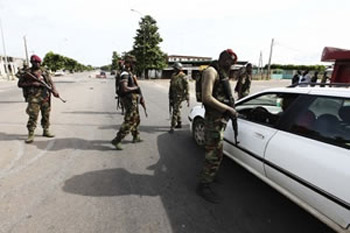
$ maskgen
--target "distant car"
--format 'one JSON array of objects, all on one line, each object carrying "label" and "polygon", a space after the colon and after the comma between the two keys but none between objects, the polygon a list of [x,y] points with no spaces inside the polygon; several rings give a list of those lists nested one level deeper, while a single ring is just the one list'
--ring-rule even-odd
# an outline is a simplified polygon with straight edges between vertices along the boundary
[{"label": "distant car", "polygon": [[111,75],[115,75],[116,74],[114,70],[110,72]]},{"label": "distant car", "polygon": [[103,71],[100,72],[100,73],[96,75],[96,78],[106,78],[106,73]]},{"label": "distant car", "polygon": [[[299,205],[307,210],[338,232],[350,232],[350,91],[348,87],[291,87],[271,89],[254,94],[237,101],[236,108],[239,114],[238,119],[238,144],[235,143],[233,127],[230,120],[224,132],[224,154],[245,168]],[[205,109],[201,106],[195,106],[191,111],[189,115],[191,129],[195,142],[200,145],[204,145],[204,119]]]},{"label": "distant car", "polygon": [[64,76],[65,74],[65,72],[61,70],[59,70],[55,72],[54,75],[55,76]]}]

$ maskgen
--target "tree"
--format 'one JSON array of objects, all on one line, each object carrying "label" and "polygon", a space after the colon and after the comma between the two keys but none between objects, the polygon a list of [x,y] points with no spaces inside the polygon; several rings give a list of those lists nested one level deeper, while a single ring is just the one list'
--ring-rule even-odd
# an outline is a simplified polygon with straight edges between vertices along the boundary
[{"label": "tree", "polygon": [[58,54],[55,54],[51,51],[45,55],[45,56],[43,60],[43,65],[45,66],[52,71],[56,71],[62,69],[64,66],[64,60],[62,56]]},{"label": "tree", "polygon": [[111,70],[119,70],[119,65],[118,65],[121,58],[120,57],[116,51],[113,51],[112,59]]},{"label": "tree", "polygon": [[167,66],[166,59],[166,54],[161,51],[159,44],[164,40],[160,36],[156,22],[151,16],[147,15],[142,18],[139,24],[140,28],[137,31],[134,42],[133,49],[130,53],[135,56],[137,61],[136,66],[136,72],[139,76],[143,71],[145,74],[145,78],[148,79],[148,70],[151,69],[161,70]]},{"label": "tree", "polygon": [[78,62],[73,59],[66,57],[64,59],[64,65],[65,69],[70,71],[72,73],[73,71],[77,71],[78,67]]},{"label": "tree", "polygon": [[[311,70],[323,72],[326,68],[325,66],[321,65],[292,65],[290,64],[286,65],[276,64],[272,64],[271,67],[271,69],[275,69],[292,70]],[[266,70],[267,66],[267,64],[265,67]]]},{"label": "tree", "polygon": [[50,51],[45,56],[43,60],[43,65],[47,67],[50,70],[55,72],[55,71],[63,69],[64,70],[69,70],[70,72],[88,70],[92,70],[91,66],[85,66],[79,63],[75,60],[71,58],[65,57],[61,55],[53,53],[54,52]]}]

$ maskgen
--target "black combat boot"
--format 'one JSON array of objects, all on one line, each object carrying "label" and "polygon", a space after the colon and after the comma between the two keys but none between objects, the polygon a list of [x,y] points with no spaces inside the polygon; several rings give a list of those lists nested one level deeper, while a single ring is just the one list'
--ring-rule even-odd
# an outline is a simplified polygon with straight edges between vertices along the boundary
[{"label": "black combat boot", "polygon": [[200,196],[205,200],[212,203],[217,204],[218,204],[220,200],[216,193],[211,188],[209,183],[199,183],[198,187],[197,185],[196,193]]},{"label": "black combat boot", "polygon": [[179,121],[175,127],[176,128],[182,128],[182,123],[180,122]]}]

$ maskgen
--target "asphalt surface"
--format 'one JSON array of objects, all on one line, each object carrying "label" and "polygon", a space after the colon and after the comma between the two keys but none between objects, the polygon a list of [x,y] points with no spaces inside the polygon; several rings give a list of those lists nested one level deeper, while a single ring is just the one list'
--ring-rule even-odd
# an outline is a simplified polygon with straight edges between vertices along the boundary
[{"label": "asphalt surface", "polygon": [[[173,134],[169,134],[168,91],[168,80],[157,80],[139,81],[146,99],[149,117],[147,119],[140,108],[141,122],[140,131],[144,142],[133,144],[130,135],[126,137],[123,143],[124,151],[116,151],[110,143],[123,120],[123,116],[116,109],[113,78],[97,79],[85,73],[53,78],[62,98],[67,99],[67,104],[55,98],[52,103],[51,128],[57,137],[50,139],[42,137],[42,132],[39,121],[35,141],[31,144],[25,144],[27,115],[25,113],[26,104],[14,82],[0,81],[0,232],[66,232],[169,233],[209,233],[256,232],[260,233],[289,232],[333,232],[328,227],[229,159],[225,158],[219,173],[219,182],[215,186],[221,198],[221,203],[216,205],[208,203],[196,195],[195,189],[203,160],[204,150],[195,145],[190,132],[187,117],[189,110],[184,103],[182,116],[184,127]],[[287,81],[262,81],[253,83],[253,92],[267,87],[288,85]],[[195,105],[194,93],[191,93],[191,106]],[[195,87],[192,81],[191,90]]]}]

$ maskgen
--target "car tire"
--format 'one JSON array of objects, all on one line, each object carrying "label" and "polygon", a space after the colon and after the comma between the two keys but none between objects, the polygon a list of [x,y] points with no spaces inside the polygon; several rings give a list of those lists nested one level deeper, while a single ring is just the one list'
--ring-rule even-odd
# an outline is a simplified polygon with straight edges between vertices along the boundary
[{"label": "car tire", "polygon": [[200,146],[204,146],[205,141],[204,132],[204,119],[198,117],[194,119],[193,126],[192,125],[193,129],[192,132],[194,140],[195,140],[196,144]]}]

